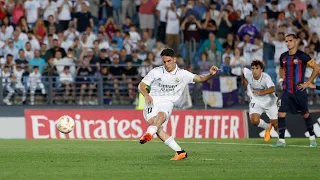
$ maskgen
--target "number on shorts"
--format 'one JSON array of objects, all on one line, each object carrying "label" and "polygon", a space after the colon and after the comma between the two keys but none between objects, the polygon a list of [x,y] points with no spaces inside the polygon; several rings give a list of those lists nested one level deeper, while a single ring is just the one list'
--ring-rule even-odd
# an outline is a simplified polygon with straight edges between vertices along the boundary
[{"label": "number on shorts", "polygon": [[151,113],[152,111],[152,107],[148,107],[147,110],[147,114]]},{"label": "number on shorts", "polygon": [[255,103],[251,103],[251,107],[254,108]]}]

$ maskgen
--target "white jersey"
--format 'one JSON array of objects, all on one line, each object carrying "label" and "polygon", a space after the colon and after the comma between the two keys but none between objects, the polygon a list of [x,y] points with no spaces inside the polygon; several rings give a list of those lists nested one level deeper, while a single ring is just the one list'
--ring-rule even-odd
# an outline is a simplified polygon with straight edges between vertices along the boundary
[{"label": "white jersey", "polygon": [[40,73],[38,72],[39,73],[32,72],[29,76],[29,81],[28,83],[29,87],[36,86],[38,85],[36,84],[42,83],[42,77]]},{"label": "white jersey", "polygon": [[261,76],[259,80],[255,80],[252,73],[253,72],[246,68],[243,69],[244,76],[248,83],[248,87],[247,87],[249,98],[250,96],[251,102],[251,103],[255,103],[262,107],[266,107],[267,108],[273,106],[275,103],[276,105],[276,99],[275,93],[263,95],[254,95],[252,92],[252,90],[265,90],[270,88],[271,87],[275,87],[275,86],[269,75],[263,72],[262,72]]},{"label": "white jersey", "polygon": [[14,76],[15,74],[17,84],[22,85],[23,83],[22,84],[24,70],[19,70],[21,71],[14,70]]},{"label": "white jersey", "polygon": [[151,90],[149,94],[154,99],[152,100],[161,101],[169,101],[173,103],[173,104],[177,103],[180,99],[187,84],[195,82],[193,80],[195,76],[196,75],[186,70],[181,69],[177,66],[175,70],[171,72],[167,72],[164,66],[160,66],[151,70],[143,79],[142,82],[143,82],[149,86],[150,86]]},{"label": "white jersey", "polygon": [[5,72],[3,71],[1,72],[2,82],[4,86],[7,85],[8,81],[9,83],[10,76],[10,72]]}]

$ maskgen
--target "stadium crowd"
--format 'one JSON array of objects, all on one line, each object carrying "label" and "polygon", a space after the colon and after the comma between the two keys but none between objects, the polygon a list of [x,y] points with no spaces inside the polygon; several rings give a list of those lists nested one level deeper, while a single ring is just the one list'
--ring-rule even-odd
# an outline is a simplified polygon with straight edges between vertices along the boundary
[{"label": "stadium crowd", "polygon": [[[166,47],[172,47],[178,54],[177,62],[179,66],[194,72],[207,72],[212,64],[222,68],[220,76],[236,76],[241,77],[241,68],[250,66],[252,60],[262,60],[265,65],[265,70],[277,85],[280,54],[287,50],[284,38],[287,33],[295,33],[299,38],[299,48],[307,53],[319,62],[320,58],[320,0],[167,0],[0,0],[0,57],[3,97],[3,102],[8,105],[14,104],[12,96],[17,93],[21,94],[21,103],[34,105],[36,94],[47,95],[49,82],[53,83],[53,96],[58,96],[60,91],[63,103],[88,104],[97,104],[97,94],[98,78],[102,79],[103,96],[115,100],[124,96],[133,101],[137,95],[136,87],[139,80],[143,77],[154,67],[163,64],[159,53]],[[244,90],[240,88],[239,97],[242,101]],[[318,98],[311,98],[310,104],[317,103]],[[315,92],[310,91],[310,96],[317,97]],[[307,70],[306,77],[311,76],[311,71]]]}]

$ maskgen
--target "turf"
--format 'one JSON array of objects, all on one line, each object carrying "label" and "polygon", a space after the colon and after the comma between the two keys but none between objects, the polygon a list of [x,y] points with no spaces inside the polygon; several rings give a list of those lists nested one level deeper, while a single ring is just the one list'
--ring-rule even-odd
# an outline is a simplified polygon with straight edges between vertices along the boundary
[{"label": "turf", "polygon": [[308,148],[308,139],[288,139],[286,143],[298,146],[288,146],[285,148],[273,148],[269,146],[274,140],[267,144],[261,139],[229,140],[213,140],[209,139],[201,140],[197,140],[179,139],[181,146],[187,150],[189,157],[181,161],[170,161],[174,154],[174,152],[158,140],[154,140],[144,145],[140,145],[137,141],[101,141],[79,140],[0,140],[0,179],[26,179],[30,180],[69,179],[103,179],[107,180],[112,179],[146,179],[150,180],[155,179],[163,180],[216,179],[291,179],[319,179],[320,173],[319,169],[320,163],[320,152],[319,148]]}]

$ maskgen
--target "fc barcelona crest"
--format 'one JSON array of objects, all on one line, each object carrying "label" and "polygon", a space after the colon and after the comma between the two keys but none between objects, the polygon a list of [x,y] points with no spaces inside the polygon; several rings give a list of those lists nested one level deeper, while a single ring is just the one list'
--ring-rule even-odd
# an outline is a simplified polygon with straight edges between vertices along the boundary
[{"label": "fc barcelona crest", "polygon": [[298,62],[298,59],[294,59],[293,62],[295,64],[299,63]]}]

